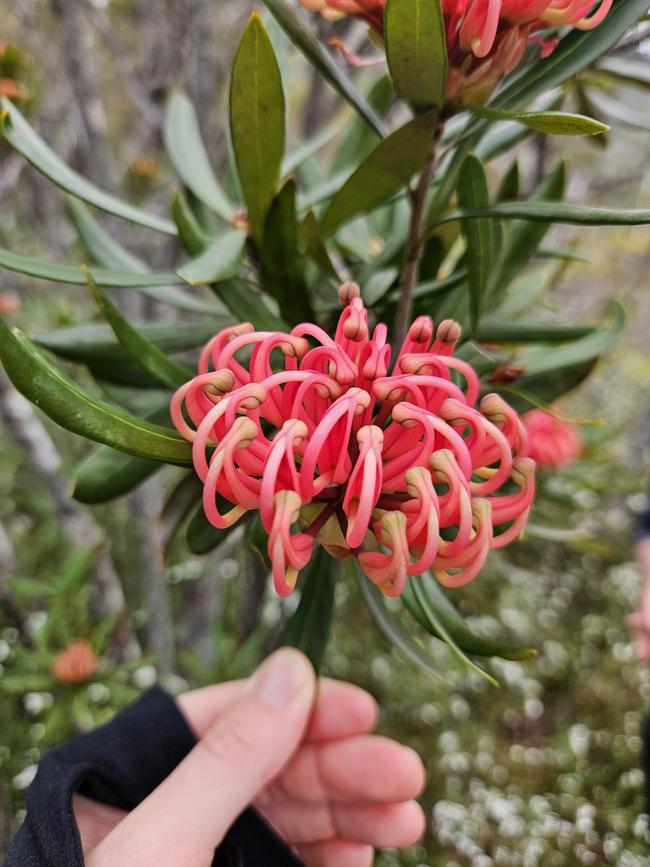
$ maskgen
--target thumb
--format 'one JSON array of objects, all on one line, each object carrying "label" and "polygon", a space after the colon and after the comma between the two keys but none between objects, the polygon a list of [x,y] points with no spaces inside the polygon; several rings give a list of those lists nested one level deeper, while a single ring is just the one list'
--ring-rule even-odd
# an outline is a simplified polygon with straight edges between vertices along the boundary
[{"label": "thumb", "polygon": [[239,814],[284,767],[300,743],[306,728],[315,695],[315,676],[308,659],[296,650],[284,648],[268,658],[245,685],[239,696],[216,721],[194,748],[165,781],[101,842],[88,861],[89,866],[114,867],[125,864],[190,866],[211,865],[215,849]]}]

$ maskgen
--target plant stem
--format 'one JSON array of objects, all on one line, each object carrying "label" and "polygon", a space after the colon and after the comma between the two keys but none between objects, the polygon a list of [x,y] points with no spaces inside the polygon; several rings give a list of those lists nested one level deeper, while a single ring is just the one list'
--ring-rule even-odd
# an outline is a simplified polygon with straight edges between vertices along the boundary
[{"label": "plant stem", "polygon": [[413,300],[413,293],[419,273],[419,268],[426,240],[423,228],[426,206],[426,201],[433,177],[436,163],[436,151],[434,146],[418,180],[417,186],[412,193],[412,213],[405,251],[404,262],[400,285],[400,294],[394,324],[394,345],[398,351],[406,336],[411,319]]}]

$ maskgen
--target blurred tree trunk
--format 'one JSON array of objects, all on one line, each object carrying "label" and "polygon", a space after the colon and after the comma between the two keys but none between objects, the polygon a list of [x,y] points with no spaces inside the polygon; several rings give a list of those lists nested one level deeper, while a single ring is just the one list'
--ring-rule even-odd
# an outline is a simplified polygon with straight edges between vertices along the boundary
[{"label": "blurred tree trunk", "polygon": [[109,185],[114,179],[115,174],[113,158],[109,145],[108,128],[104,107],[99,90],[95,62],[92,32],[88,26],[83,8],[87,4],[82,0],[49,0],[51,9],[61,25],[59,30],[62,60],[70,87],[75,97],[85,140],[85,146],[79,155],[79,162],[84,173],[100,184]]}]

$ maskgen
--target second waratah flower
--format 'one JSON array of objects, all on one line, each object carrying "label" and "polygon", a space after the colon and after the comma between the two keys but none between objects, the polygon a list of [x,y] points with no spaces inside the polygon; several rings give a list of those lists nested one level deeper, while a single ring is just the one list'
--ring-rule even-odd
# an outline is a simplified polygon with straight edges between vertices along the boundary
[{"label": "second waratah flower", "polygon": [[336,557],[356,556],[365,574],[389,596],[400,595],[409,577],[431,569],[442,584],[456,588],[476,577],[492,548],[501,548],[519,535],[528,517],[534,490],[534,463],[527,455],[527,436],[518,414],[496,393],[479,397],[479,382],[472,366],[452,354],[461,332],[454,320],[441,321],[436,331],[429,316],[416,318],[392,366],[386,326],[378,323],[370,334],[367,313],[355,284],[344,284],[339,292],[343,308],[334,338],[314,323],[299,324],[289,332],[257,332],[249,322],[223,330],[206,345],[199,359],[199,374],[175,393],[171,407],[172,420],[181,434],[193,443],[193,463],[203,485],[203,506],[208,520],[219,529],[231,526],[249,510],[258,510],[266,533],[275,586],[280,596],[290,593],[317,542]]},{"label": "second waratah flower", "polygon": [[[599,3],[592,0],[442,0],[448,60],[446,97],[449,102],[480,106],[485,102],[501,79],[519,65],[529,42],[538,43],[543,58],[553,51],[558,38],[539,35],[550,28],[571,25],[579,29],[592,29],[602,22],[611,8],[612,0],[603,0]],[[298,0],[303,6],[331,18],[349,15],[365,20],[372,29],[383,35],[386,0]]]}]

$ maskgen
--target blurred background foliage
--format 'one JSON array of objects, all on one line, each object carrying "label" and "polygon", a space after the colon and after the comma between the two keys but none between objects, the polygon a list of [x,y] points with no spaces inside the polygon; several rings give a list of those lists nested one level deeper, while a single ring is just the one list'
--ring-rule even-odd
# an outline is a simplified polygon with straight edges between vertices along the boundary
[{"label": "blurred background foliage", "polygon": [[[325,670],[368,687],[382,704],[382,729],[415,747],[429,770],[425,801],[431,821],[425,841],[408,853],[382,853],[377,864],[443,867],[648,864],[648,821],[644,813],[639,728],[645,705],[650,703],[650,672],[639,667],[624,619],[638,601],[639,575],[632,561],[632,530],[648,480],[650,449],[648,234],[644,228],[553,228],[544,245],[575,252],[563,260],[537,259],[516,288],[537,300],[536,314],[546,319],[600,321],[609,298],[616,296],[629,313],[625,334],[582,387],[563,401],[563,412],[582,421],[587,451],[579,464],[541,475],[540,492],[527,535],[506,553],[493,554],[480,579],[453,596],[466,619],[485,635],[499,637],[502,623],[516,641],[538,647],[539,658],[525,662],[494,660],[489,668],[501,685],[496,689],[458,663],[445,644],[425,642],[444,680],[430,679],[397,655],[378,634],[348,577],[337,582],[335,629]],[[159,677],[174,691],[249,672],[297,602],[265,595],[266,573],[237,532],[204,557],[189,552],[183,534],[171,532],[197,490],[176,491],[173,510],[163,508],[178,478],[166,470],[123,499],[101,506],[84,506],[69,498],[73,468],[89,450],[87,442],[67,435],[16,395],[3,377],[0,387],[0,846],[20,821],[23,795],[42,752],[62,739],[100,723]],[[180,85],[193,97],[212,164],[225,177],[229,161],[222,121],[228,103],[226,86],[235,46],[253,3],[200,0],[66,2],[62,0],[0,0],[0,91],[14,99],[54,149],[83,174],[150,207],[165,210],[172,173],[159,137],[168,89]],[[620,60],[607,59],[574,79],[564,92],[565,105],[611,122],[611,133],[590,140],[529,138],[516,149],[523,191],[530,192],[546,179],[560,158],[567,162],[568,199],[596,205],[648,207],[648,91],[639,86],[639,66],[649,65],[650,36],[644,24],[627,37],[637,80],[628,81]],[[82,260],[84,254],[64,213],[65,198],[20,158],[0,143],[0,246],[42,258]],[[88,320],[97,312],[85,287],[41,283],[3,271],[0,300],[28,334]],[[292,142],[314,135],[333,110],[333,93],[294,57],[288,131]],[[158,271],[175,265],[163,238],[109,218],[103,224]],[[136,316],[169,322],[170,310],[126,290],[123,304]],[[512,154],[489,164],[489,185],[495,190],[511,167]],[[351,44],[362,38],[358,27],[343,24]],[[372,250],[373,239],[359,228],[356,241]],[[134,407],[144,414],[143,392],[133,391]],[[278,32],[270,28],[279,51],[289,51]]]}]

